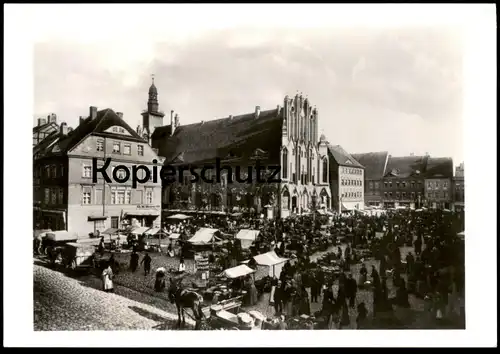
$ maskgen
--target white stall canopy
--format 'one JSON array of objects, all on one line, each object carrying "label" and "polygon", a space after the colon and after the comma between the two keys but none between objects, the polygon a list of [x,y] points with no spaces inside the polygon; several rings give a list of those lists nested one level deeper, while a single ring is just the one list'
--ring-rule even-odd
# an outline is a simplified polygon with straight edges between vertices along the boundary
[{"label": "white stall canopy", "polygon": [[57,242],[64,241],[75,241],[79,238],[78,237],[77,233],[64,230],[60,230],[62,231],[57,231],[47,232],[45,237],[49,240]]},{"label": "white stall canopy", "polygon": [[130,233],[136,235],[141,235],[145,233],[149,228],[147,227],[137,227],[133,229],[132,230]]},{"label": "white stall canopy", "polygon": [[235,238],[240,240],[241,242],[242,248],[245,249],[249,248],[252,244],[257,238],[260,232],[260,231],[257,230],[243,229],[238,232],[238,233]]},{"label": "white stall canopy", "polygon": [[165,219],[172,220],[184,220],[191,219],[192,217],[187,215],[181,214],[177,214],[170,216]]},{"label": "white stall canopy", "polygon": [[220,240],[220,239],[216,237],[216,234],[220,232],[219,231],[218,229],[206,228],[200,228],[195,234],[193,237],[188,240],[191,244],[200,245],[207,244],[211,244],[212,242]]},{"label": "white stall canopy", "polygon": [[240,265],[235,267],[224,270],[222,274],[224,276],[227,278],[233,279],[245,276],[254,273],[255,271],[249,267],[245,265]]},{"label": "white stall canopy", "polygon": [[278,257],[274,251],[271,251],[266,253],[258,255],[253,257],[258,266],[258,273],[264,276],[277,277],[279,278],[282,269],[285,263],[289,259]]}]

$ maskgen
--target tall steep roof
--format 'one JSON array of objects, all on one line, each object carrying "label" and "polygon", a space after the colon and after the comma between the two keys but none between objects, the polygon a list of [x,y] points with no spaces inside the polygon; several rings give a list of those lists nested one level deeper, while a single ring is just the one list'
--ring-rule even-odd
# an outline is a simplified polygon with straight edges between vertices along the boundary
[{"label": "tall steep roof", "polygon": [[423,177],[426,169],[428,156],[411,156],[395,157],[389,156],[389,157],[385,173],[385,177],[395,177],[404,178],[413,176],[416,177]]},{"label": "tall steep roof", "polygon": [[335,161],[339,166],[347,166],[363,168],[365,167],[361,164],[339,145],[332,145],[328,144],[328,150],[331,155]]},{"label": "tall steep roof", "polygon": [[385,174],[387,158],[388,158],[388,154],[387,150],[382,152],[373,152],[352,154],[352,157],[362,165],[365,167],[364,173],[365,179],[372,180],[382,179]]},{"label": "tall steep roof", "polygon": [[453,162],[452,158],[447,157],[441,158],[430,157],[427,162],[427,166],[425,176],[427,178],[453,178]]},{"label": "tall steep roof", "polygon": [[153,147],[159,149],[159,155],[165,157],[165,163],[179,162],[186,164],[192,164],[212,160],[218,157],[223,159],[229,156],[244,158],[259,148],[271,154],[270,158],[279,157],[279,147],[281,143],[282,118],[279,114],[278,109],[261,111],[258,117],[253,113],[200,122],[176,127],[172,137],[170,125],[156,128],[152,136]]}]

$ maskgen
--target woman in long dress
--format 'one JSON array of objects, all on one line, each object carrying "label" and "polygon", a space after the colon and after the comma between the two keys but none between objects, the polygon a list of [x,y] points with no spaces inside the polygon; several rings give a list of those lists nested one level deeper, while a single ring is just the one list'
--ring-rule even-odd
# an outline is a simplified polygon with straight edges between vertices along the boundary
[{"label": "woman in long dress", "polygon": [[111,266],[112,265],[108,263],[107,268],[103,270],[102,276],[103,286],[103,290],[106,292],[114,292],[113,282],[112,280],[113,276],[113,272]]}]

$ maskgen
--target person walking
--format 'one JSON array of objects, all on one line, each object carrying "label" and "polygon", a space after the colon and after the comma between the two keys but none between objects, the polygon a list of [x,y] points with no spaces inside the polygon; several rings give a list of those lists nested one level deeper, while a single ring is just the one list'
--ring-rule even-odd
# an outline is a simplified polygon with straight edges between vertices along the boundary
[{"label": "person walking", "polygon": [[110,262],[108,263],[106,268],[103,270],[102,274],[103,290],[106,292],[114,292],[113,281],[113,273]]},{"label": "person walking", "polygon": [[152,260],[148,253],[147,252],[141,262],[141,264],[144,264],[144,272],[145,276],[149,275],[150,274],[151,266],[151,262]]},{"label": "person walking", "polygon": [[133,273],[134,272],[137,270],[139,263],[139,256],[135,250],[134,250],[131,255],[130,262],[130,269]]},{"label": "person walking", "polygon": [[357,285],[355,280],[352,275],[353,274],[349,274],[348,277],[345,282],[345,293],[349,303],[349,307],[354,308],[355,306],[355,302],[357,291]]},{"label": "person walking", "polygon": [[367,310],[364,302],[362,302],[357,306],[357,310],[358,314],[356,318],[356,328],[359,329],[365,329],[366,327],[366,323],[368,312]]}]

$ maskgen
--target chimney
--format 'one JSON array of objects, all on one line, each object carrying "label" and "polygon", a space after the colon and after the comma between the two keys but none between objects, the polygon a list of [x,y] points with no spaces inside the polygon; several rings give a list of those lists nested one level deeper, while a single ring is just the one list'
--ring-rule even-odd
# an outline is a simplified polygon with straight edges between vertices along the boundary
[{"label": "chimney", "polygon": [[121,119],[123,119],[123,112],[116,112],[117,116]]},{"label": "chimney", "polygon": [[68,133],[68,128],[66,122],[61,122],[60,127],[60,133],[62,136],[66,136]]},{"label": "chimney", "polygon": [[38,126],[42,126],[42,125],[46,124],[46,119],[44,118],[38,118]]},{"label": "chimney", "polygon": [[91,106],[90,105],[89,112],[89,116],[92,118],[90,119],[95,119],[97,116],[97,107]]},{"label": "chimney", "polygon": [[232,120],[233,119],[233,115],[229,115],[229,120]]},{"label": "chimney", "polygon": [[179,117],[177,113],[176,112],[174,119],[174,126],[175,128],[179,127]]},{"label": "chimney", "polygon": [[277,105],[277,115],[281,114],[280,113],[281,108],[280,105]]},{"label": "chimney", "polygon": [[170,121],[171,131],[170,135],[172,136],[173,135],[175,130],[174,119],[174,110],[171,110],[170,115]]},{"label": "chimney", "polygon": [[80,125],[87,119],[85,117],[81,116],[79,118],[79,125]]},{"label": "chimney", "polygon": [[410,153],[410,156],[414,156],[414,153]]},{"label": "chimney", "polygon": [[260,106],[256,106],[255,109],[255,118],[259,118],[260,114]]},{"label": "chimney", "polygon": [[49,122],[52,122],[57,123],[57,115],[53,113],[50,114]]}]

